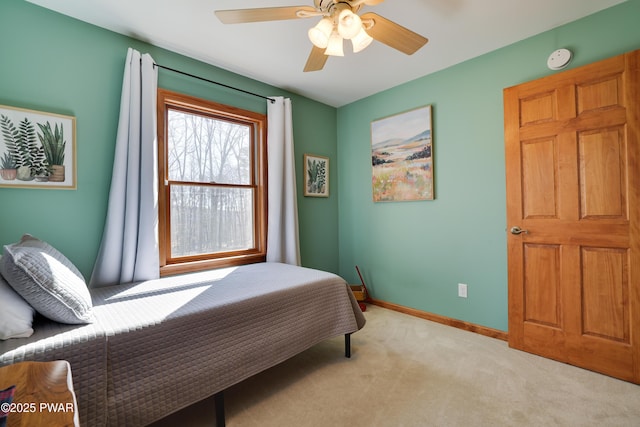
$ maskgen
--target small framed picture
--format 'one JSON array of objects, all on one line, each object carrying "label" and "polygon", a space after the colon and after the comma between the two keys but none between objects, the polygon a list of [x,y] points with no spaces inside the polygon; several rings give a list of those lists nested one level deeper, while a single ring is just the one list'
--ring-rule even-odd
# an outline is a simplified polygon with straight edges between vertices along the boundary
[{"label": "small framed picture", "polygon": [[65,189],[76,189],[75,117],[46,112],[30,110],[8,106],[0,105],[0,187],[11,187]]},{"label": "small framed picture", "polygon": [[329,158],[326,157],[308,154],[304,154],[304,196],[319,197],[329,197]]}]

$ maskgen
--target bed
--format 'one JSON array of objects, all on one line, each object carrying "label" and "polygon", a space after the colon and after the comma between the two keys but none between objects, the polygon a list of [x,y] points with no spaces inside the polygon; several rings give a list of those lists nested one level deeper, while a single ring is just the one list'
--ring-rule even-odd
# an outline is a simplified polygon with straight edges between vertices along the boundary
[{"label": "bed", "polygon": [[343,335],[347,338],[365,325],[365,319],[347,283],[337,275],[313,269],[276,263],[261,263],[92,290],[94,322],[84,325],[66,325],[38,317],[34,324],[32,337],[0,341],[0,366],[25,360],[41,361],[61,359],[70,361],[78,403],[81,425],[92,426],[146,425],[201,400],[221,393],[227,388],[291,357],[328,338]]}]

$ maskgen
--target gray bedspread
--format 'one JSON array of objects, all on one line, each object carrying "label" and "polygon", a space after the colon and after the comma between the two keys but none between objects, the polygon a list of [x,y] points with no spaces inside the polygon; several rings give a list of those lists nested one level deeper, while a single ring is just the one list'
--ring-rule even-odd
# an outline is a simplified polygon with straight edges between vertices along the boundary
[{"label": "gray bedspread", "polygon": [[262,263],[238,267],[171,277],[134,284],[100,288],[92,291],[96,322],[87,326],[49,324],[46,328],[36,324],[32,338],[0,341],[0,366],[22,360],[42,360],[65,359],[71,363],[82,425],[143,426],[210,396],[287,359],[327,338],[355,332],[364,326],[364,317],[345,281],[337,275],[317,270],[275,263]]},{"label": "gray bedspread", "polygon": [[18,338],[0,341],[0,366],[26,361],[38,361],[67,360],[71,366],[72,376],[77,399],[81,426],[102,426],[106,424],[107,416],[105,404],[107,396],[107,343],[105,335],[98,324],[82,325],[70,325],[62,324],[37,316],[33,324],[34,334],[28,338]]}]

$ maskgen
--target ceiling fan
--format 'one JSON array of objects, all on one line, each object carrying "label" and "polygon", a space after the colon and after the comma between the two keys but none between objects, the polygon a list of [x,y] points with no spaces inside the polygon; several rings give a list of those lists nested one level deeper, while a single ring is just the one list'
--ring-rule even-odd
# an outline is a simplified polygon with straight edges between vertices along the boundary
[{"label": "ceiling fan", "polygon": [[329,56],[344,56],[343,43],[345,39],[351,40],[354,53],[361,51],[369,45],[374,39],[410,56],[427,43],[428,39],[408,29],[373,12],[368,12],[359,16],[357,13],[363,5],[372,6],[379,4],[385,0],[314,0],[314,7],[308,6],[295,6],[226,10],[221,10],[214,12],[223,24],[231,24],[307,18],[312,17],[322,17],[320,21],[308,31],[308,35],[313,45],[311,52],[304,68],[305,72],[322,70]]}]

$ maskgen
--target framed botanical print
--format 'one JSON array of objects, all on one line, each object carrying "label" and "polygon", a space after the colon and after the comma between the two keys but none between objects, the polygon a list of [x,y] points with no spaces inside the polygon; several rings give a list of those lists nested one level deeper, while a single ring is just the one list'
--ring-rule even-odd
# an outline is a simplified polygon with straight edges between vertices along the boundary
[{"label": "framed botanical print", "polygon": [[50,188],[67,189],[76,189],[76,166],[75,117],[0,105],[0,187]]},{"label": "framed botanical print", "polygon": [[310,154],[304,154],[304,196],[319,197],[329,197],[329,158]]}]

